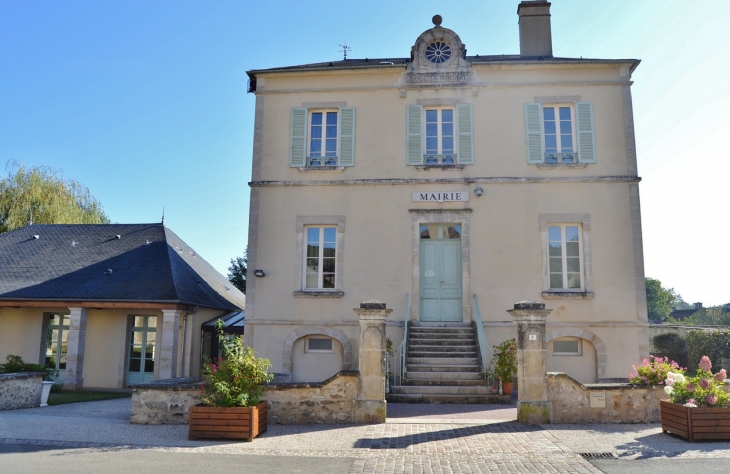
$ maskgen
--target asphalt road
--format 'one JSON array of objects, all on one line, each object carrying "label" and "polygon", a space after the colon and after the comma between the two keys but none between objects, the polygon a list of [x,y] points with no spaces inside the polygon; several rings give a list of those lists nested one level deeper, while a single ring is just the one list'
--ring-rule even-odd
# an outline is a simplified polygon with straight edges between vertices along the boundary
[{"label": "asphalt road", "polygon": [[348,472],[354,460],[350,458],[336,458],[289,456],[268,456],[237,454],[180,453],[155,450],[123,449],[60,449],[56,447],[33,446],[14,444],[0,444],[0,472],[10,474],[36,474],[40,472],[75,473],[130,474],[130,472],[151,473],[228,473],[258,474],[309,473],[343,474]]}]

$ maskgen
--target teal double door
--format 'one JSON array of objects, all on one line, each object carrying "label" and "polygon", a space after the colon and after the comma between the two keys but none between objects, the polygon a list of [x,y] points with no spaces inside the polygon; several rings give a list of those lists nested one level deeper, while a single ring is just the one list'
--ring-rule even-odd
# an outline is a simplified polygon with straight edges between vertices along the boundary
[{"label": "teal double door", "polygon": [[449,322],[462,321],[462,273],[461,256],[462,250],[461,239],[448,238],[444,239],[422,239],[420,243],[420,267],[421,321],[434,322]]}]

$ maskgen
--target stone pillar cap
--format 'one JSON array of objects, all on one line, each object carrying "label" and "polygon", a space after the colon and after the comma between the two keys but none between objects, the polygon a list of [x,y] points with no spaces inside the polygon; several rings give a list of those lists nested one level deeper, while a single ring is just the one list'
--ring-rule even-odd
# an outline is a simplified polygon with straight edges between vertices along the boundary
[{"label": "stone pillar cap", "polygon": [[376,300],[371,300],[363,302],[360,305],[360,309],[370,309],[381,310],[386,309],[386,303],[381,302]]},{"label": "stone pillar cap", "polygon": [[525,300],[514,304],[514,309],[526,309],[545,310],[545,304],[534,301]]}]

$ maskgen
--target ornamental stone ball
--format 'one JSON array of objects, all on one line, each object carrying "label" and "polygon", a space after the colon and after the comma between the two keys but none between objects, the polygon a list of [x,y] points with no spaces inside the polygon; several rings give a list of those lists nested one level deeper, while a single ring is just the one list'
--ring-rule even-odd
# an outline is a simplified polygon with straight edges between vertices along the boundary
[{"label": "ornamental stone ball", "polygon": [[432,22],[434,23],[435,27],[440,27],[443,20],[441,16],[437,14],[432,17]]}]

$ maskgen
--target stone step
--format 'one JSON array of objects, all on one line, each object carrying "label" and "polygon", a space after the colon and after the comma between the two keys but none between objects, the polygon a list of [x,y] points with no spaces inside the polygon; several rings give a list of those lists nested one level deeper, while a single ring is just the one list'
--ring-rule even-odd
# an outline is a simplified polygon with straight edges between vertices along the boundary
[{"label": "stone step", "polygon": [[410,371],[406,373],[409,380],[417,379],[422,380],[483,380],[482,374],[478,372],[412,372]]},{"label": "stone step", "polygon": [[462,351],[458,350],[446,351],[433,351],[430,350],[426,351],[408,351],[408,358],[409,364],[412,358],[476,358],[477,354],[477,350],[470,350]]},{"label": "stone step", "polygon": [[389,403],[423,403],[446,404],[511,404],[509,396],[501,395],[432,395],[410,394],[406,395],[402,394],[388,394],[386,398]]},{"label": "stone step", "polygon": [[435,344],[425,344],[419,341],[420,342],[411,342],[408,347],[409,351],[421,351],[425,350],[444,351],[449,351],[455,349],[468,350],[472,351],[476,350],[476,344],[451,344],[447,343]]},{"label": "stone step", "polygon": [[411,339],[417,338],[420,339],[437,339],[441,338],[448,339],[474,339],[475,335],[472,333],[454,333],[432,332],[428,332],[422,333],[419,332],[415,333],[409,333],[408,337]]},{"label": "stone step", "polygon": [[470,328],[409,328],[408,333],[409,336],[414,335],[459,335],[473,335],[477,333],[474,328],[468,327]]},{"label": "stone step", "polygon": [[476,380],[434,380],[414,379],[408,378],[400,383],[405,386],[455,386],[466,387],[470,386],[474,387],[483,386],[488,386],[488,382],[482,379]]},{"label": "stone step", "polygon": [[475,364],[473,365],[437,365],[415,364],[408,364],[407,368],[408,372],[414,371],[415,372],[479,372],[479,366]]},{"label": "stone step", "polygon": [[436,334],[432,335],[409,335],[409,341],[448,341],[453,342],[474,343],[476,342],[476,338],[469,335],[451,335]]},{"label": "stone step", "polygon": [[479,363],[477,358],[444,357],[408,357],[407,362],[408,366],[415,365],[437,365],[444,366],[459,365],[478,366]]},{"label": "stone step", "polygon": [[477,345],[475,339],[416,339],[414,338],[407,342],[410,347],[417,346],[469,346],[469,347]]},{"label": "stone step", "polygon": [[422,385],[418,386],[410,385],[403,385],[399,386],[391,386],[391,393],[402,394],[455,395],[486,395],[495,394],[496,392],[492,387],[486,386],[442,386]]}]

